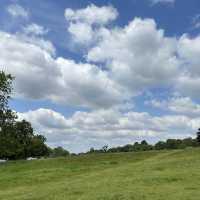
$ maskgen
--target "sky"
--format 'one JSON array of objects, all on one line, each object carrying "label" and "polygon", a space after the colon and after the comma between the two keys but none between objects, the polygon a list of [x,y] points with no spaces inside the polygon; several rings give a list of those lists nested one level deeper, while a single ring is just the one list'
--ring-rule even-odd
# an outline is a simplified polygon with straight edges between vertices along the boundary
[{"label": "sky", "polygon": [[177,138],[194,137],[196,131],[200,126],[200,0],[128,0],[124,1],[118,0],[61,0],[57,1],[51,0],[36,0],[32,1],[24,0],[0,0],[0,69],[12,74],[15,78],[13,85],[13,97],[9,104],[12,109],[18,113],[19,119],[25,119],[31,122],[36,132],[44,135],[47,139],[47,144],[52,147],[61,146],[75,153],[88,151],[91,147],[100,148],[106,144],[110,147],[129,144],[146,139],[150,144],[169,138]]}]

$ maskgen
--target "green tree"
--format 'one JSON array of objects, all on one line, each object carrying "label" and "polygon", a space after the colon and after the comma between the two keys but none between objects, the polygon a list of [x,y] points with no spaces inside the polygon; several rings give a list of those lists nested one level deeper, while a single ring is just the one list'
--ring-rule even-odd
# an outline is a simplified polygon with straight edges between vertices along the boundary
[{"label": "green tree", "polygon": [[62,147],[57,147],[53,149],[53,151],[52,156],[55,157],[63,157],[68,156],[71,154],[69,152]]},{"label": "green tree", "polygon": [[0,71],[0,159],[19,159],[26,158],[30,156],[43,156],[48,154],[49,148],[45,144],[46,139],[41,135],[35,135],[32,127],[30,123],[24,120],[20,121],[16,121],[17,115],[9,108],[8,104],[12,90],[12,85],[13,77],[10,75]]},{"label": "green tree", "polygon": [[14,111],[13,113],[11,109],[9,109],[8,104],[9,99],[11,98],[12,86],[13,77],[11,76],[12,75],[6,74],[2,71],[0,71],[0,130],[2,130],[3,126],[5,126],[9,123],[13,123],[13,121],[16,117]]},{"label": "green tree", "polygon": [[102,152],[106,153],[108,150],[108,146],[106,145],[104,146],[103,146],[101,150],[102,150]]},{"label": "green tree", "polygon": [[21,121],[17,122],[16,122],[14,126],[14,131],[15,129],[13,136],[15,139],[17,141],[15,142],[20,144],[20,149],[22,149],[21,156],[19,157],[24,158],[26,158],[30,156],[30,150],[31,142],[34,136],[33,129],[30,123],[24,120]]},{"label": "green tree", "polygon": [[32,157],[50,156],[49,155],[51,154],[52,150],[46,145],[45,144],[46,138],[44,136],[40,135],[35,135],[32,139],[30,145],[29,152]]},{"label": "green tree", "polygon": [[160,141],[155,144],[155,149],[158,150],[162,150],[166,149],[166,143],[164,141]]},{"label": "green tree", "polygon": [[15,133],[16,143],[18,143],[20,144],[20,148],[22,151],[20,157],[20,158],[35,157],[47,156],[49,153],[48,148],[45,144],[46,139],[44,136],[40,135],[35,135],[32,127],[30,123],[24,120],[20,121],[15,123]]},{"label": "green tree", "polygon": [[95,151],[96,150],[92,147],[91,147],[88,153],[94,153]]},{"label": "green tree", "polygon": [[124,146],[123,145],[122,150],[124,152],[129,152],[133,151],[133,145],[129,144],[128,144]]},{"label": "green tree", "polygon": [[7,158],[6,155],[10,157],[13,157],[14,153],[13,154],[15,147],[19,144],[17,144],[12,140],[10,136],[14,133],[13,124],[16,117],[14,111],[13,113],[11,109],[9,109],[8,102],[9,101],[12,90],[12,82],[13,78],[11,75],[7,74],[6,74],[2,71],[0,71],[0,158],[4,158],[5,159]]},{"label": "green tree", "polygon": [[200,127],[198,130],[196,139],[199,145],[200,145]]}]

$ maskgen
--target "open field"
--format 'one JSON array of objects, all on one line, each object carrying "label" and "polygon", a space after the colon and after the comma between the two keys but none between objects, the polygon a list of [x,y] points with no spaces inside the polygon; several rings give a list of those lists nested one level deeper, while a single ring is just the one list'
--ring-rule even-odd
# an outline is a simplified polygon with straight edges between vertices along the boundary
[{"label": "open field", "polygon": [[3,200],[89,200],[200,200],[200,149],[186,149],[186,150],[151,152],[130,153],[110,154],[87,155],[77,157],[29,161],[18,161],[0,165],[0,199]]}]

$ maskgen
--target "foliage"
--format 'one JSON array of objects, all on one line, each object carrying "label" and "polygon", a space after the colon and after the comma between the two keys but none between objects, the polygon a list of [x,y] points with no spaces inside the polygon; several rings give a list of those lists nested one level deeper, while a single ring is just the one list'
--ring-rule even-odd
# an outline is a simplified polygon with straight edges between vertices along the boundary
[{"label": "foliage", "polygon": [[197,136],[197,141],[200,146],[200,129],[198,129]]},{"label": "foliage", "polygon": [[13,78],[12,76],[8,74],[8,75],[6,74],[2,71],[0,71],[0,131],[6,124],[13,123],[14,118],[16,117],[14,112],[8,107],[8,102],[11,97],[10,96],[12,89],[12,82]]},{"label": "foliage", "polygon": [[13,77],[4,73],[5,72],[0,72],[0,159],[23,159],[29,157],[35,157],[46,156],[49,154],[49,150],[45,143],[46,139],[41,135],[35,135],[32,127],[30,123],[24,120],[20,121],[16,121],[17,117],[15,113],[9,108],[8,104],[12,90],[12,83]]},{"label": "foliage", "polygon": [[62,157],[69,156],[70,153],[62,147],[57,147],[53,149],[52,148],[50,156],[53,157]]},{"label": "foliage", "polygon": [[[182,139],[169,139],[166,141],[160,141],[153,145],[148,144],[146,140],[141,141],[141,143],[137,142],[136,142],[133,144],[128,144],[124,146],[122,146],[110,148],[107,146],[102,147],[102,149],[97,149],[91,148],[89,152],[86,153],[108,153],[127,152],[132,152],[145,151],[156,150],[179,149],[183,149],[189,147],[197,147],[198,145],[198,136],[199,138],[199,145],[200,143],[200,130],[197,135],[197,139],[187,138],[180,140]],[[106,150],[105,152],[105,147],[107,147]]]}]

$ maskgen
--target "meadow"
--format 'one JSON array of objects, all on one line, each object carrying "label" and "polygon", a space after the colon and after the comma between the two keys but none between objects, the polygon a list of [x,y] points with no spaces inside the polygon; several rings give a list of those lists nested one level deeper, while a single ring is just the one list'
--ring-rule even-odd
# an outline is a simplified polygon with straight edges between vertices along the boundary
[{"label": "meadow", "polygon": [[3,200],[200,200],[200,148],[189,148],[184,150],[155,151],[132,153],[98,154],[94,154],[78,156],[73,156],[66,158],[60,158],[39,160],[27,161],[11,161],[4,164],[0,164],[0,199]]}]

